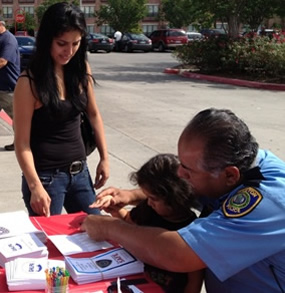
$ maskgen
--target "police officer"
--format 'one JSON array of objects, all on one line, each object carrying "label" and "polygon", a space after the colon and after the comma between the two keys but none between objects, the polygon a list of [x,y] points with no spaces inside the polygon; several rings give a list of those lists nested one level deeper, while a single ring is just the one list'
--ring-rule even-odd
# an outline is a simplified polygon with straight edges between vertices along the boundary
[{"label": "police officer", "polygon": [[[212,211],[207,217],[197,219],[189,225],[175,232],[171,232],[156,228],[136,227],[129,225],[111,217],[101,216],[88,216],[81,227],[95,240],[113,240],[121,244],[129,251],[144,262],[166,269],[181,272],[189,272],[205,268],[205,282],[207,293],[250,293],[254,292],[263,293],[279,293],[285,291],[285,199],[284,195],[285,187],[285,163],[269,151],[258,149],[258,145],[245,123],[229,110],[211,108],[200,112],[189,123],[181,134],[178,144],[178,154],[181,164],[177,173],[189,182],[197,195],[204,204],[211,205]],[[98,199],[107,193],[113,195],[115,204],[125,204],[136,199],[143,198],[142,192],[138,190],[128,191],[111,188],[97,197]]]}]

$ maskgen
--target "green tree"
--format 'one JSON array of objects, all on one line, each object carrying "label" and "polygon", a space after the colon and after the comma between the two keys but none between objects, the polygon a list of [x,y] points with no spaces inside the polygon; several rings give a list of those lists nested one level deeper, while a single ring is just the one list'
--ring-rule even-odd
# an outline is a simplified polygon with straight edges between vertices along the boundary
[{"label": "green tree", "polygon": [[275,14],[277,14],[279,10],[279,6],[284,8],[284,2],[282,6],[282,4],[283,0],[282,1],[278,0],[256,0],[252,1],[248,1],[247,5],[246,5],[241,16],[241,20],[244,24],[248,24],[249,25],[251,29],[256,31],[265,19],[269,19],[270,18]]},{"label": "green tree", "polygon": [[135,32],[139,31],[139,23],[147,14],[146,4],[146,0],[108,0],[108,5],[102,5],[100,9],[95,13],[97,20],[96,22],[99,26],[107,22],[114,30],[118,30],[124,32],[130,31],[131,32]]},{"label": "green tree", "polygon": [[165,20],[169,22],[169,27],[180,28],[185,27],[199,19],[201,11],[198,8],[195,4],[193,0],[176,0],[174,6],[173,0],[162,0],[162,6],[160,10],[160,18]]},{"label": "green tree", "polygon": [[36,26],[36,22],[33,16],[30,14],[26,12],[25,15],[25,21],[22,23],[15,23],[15,21],[10,25],[9,29],[14,35],[15,33],[15,29],[18,31],[27,31],[30,36],[34,35],[34,33]]},{"label": "green tree", "polygon": [[278,6],[275,12],[275,14],[281,18],[282,22],[282,29],[285,30],[285,6],[283,1],[282,0],[278,1],[280,2],[279,7]]},{"label": "green tree", "polygon": [[205,13],[209,13],[213,16],[213,20],[216,21],[217,20],[228,23],[228,32],[230,36],[235,37],[239,36],[240,23],[249,24],[254,30],[261,24],[264,19],[269,18],[275,13],[277,9],[284,6],[284,0],[218,0],[193,0],[199,8]]},{"label": "green tree", "polygon": [[[228,34],[233,37],[237,37],[239,34],[239,29],[241,21],[240,18],[244,8],[247,4],[249,0],[195,0],[195,1],[202,11],[207,12],[212,15],[213,22],[220,21],[223,23],[228,23]],[[250,1],[256,1],[252,0]]]},{"label": "green tree", "polygon": [[25,15],[25,21],[24,26],[25,28],[29,33],[31,35],[33,34],[30,32],[34,32],[34,31],[36,27],[36,21],[35,19],[31,14],[27,13]]}]

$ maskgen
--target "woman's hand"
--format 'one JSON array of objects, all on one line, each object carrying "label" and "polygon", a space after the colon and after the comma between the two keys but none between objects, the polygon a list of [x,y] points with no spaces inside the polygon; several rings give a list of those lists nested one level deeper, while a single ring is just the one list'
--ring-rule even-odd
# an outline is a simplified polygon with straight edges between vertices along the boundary
[{"label": "woman's hand", "polygon": [[37,214],[41,216],[44,216],[49,217],[50,215],[50,208],[51,200],[48,194],[44,188],[42,187],[38,187],[31,191],[31,195],[30,204],[33,211]]},{"label": "woman's hand", "polygon": [[97,189],[102,188],[100,187],[104,186],[107,181],[109,177],[109,164],[108,160],[100,160],[97,167],[96,172],[95,182],[94,187]]}]

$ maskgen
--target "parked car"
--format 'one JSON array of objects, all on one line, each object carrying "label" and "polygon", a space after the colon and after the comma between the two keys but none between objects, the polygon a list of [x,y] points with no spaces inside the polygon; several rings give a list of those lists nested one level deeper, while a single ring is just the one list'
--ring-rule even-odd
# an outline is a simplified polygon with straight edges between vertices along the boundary
[{"label": "parked car", "polygon": [[211,29],[205,28],[207,29],[202,29],[200,32],[203,36],[208,37],[212,37],[225,36],[226,34],[225,30],[223,29]]},{"label": "parked car", "polygon": [[87,50],[92,53],[99,51],[104,51],[108,53],[112,51],[114,47],[114,41],[113,39],[108,37],[105,35],[98,33],[89,33],[87,36],[87,40],[88,44],[87,46]]},{"label": "parked car", "polygon": [[163,29],[161,30],[156,30],[151,33],[150,38],[152,41],[152,47],[153,49],[157,49],[160,51],[164,51],[167,49],[174,49],[177,47],[188,43],[188,38],[184,30],[180,29]]},{"label": "parked car", "polygon": [[198,32],[186,32],[188,38],[188,42],[193,42],[191,41],[199,40],[203,39],[204,36],[200,33]]},{"label": "parked car", "polygon": [[22,71],[27,68],[27,66],[29,63],[35,50],[35,46],[36,40],[34,37],[30,36],[18,36],[16,35],[15,37],[18,43],[20,55],[20,61],[21,71]]},{"label": "parked car", "polygon": [[15,34],[15,36],[28,36],[29,35],[27,31],[16,31]]},{"label": "parked car", "polygon": [[148,52],[152,50],[152,43],[150,39],[143,34],[128,33],[124,33],[121,38],[119,42],[119,51],[130,52],[137,50],[141,51]]},{"label": "parked car", "polygon": [[270,38],[274,38],[272,37],[278,33],[273,29],[262,29],[258,31],[258,34],[261,36],[266,36]]}]

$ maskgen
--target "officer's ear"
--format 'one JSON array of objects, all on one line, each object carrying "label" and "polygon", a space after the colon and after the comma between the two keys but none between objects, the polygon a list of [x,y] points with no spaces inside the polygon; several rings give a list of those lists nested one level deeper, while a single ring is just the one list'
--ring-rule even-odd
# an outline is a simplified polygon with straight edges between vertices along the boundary
[{"label": "officer's ear", "polygon": [[241,177],[241,175],[239,169],[235,166],[227,166],[224,170],[225,177],[226,181],[226,185],[229,186],[234,186],[240,181]]}]

